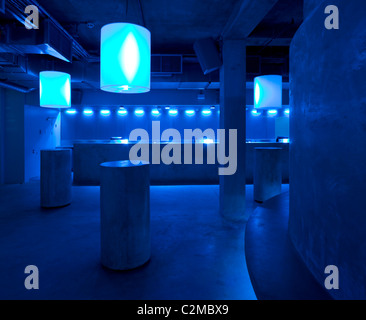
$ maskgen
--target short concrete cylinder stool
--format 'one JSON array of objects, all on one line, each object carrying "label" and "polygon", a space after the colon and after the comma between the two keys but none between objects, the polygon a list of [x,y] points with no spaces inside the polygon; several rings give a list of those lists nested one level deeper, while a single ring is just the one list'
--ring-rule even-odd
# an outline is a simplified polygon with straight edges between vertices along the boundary
[{"label": "short concrete cylinder stool", "polygon": [[71,192],[72,184],[71,159],[71,150],[51,149],[53,150],[41,150],[41,170],[40,179],[41,207],[49,208],[66,206],[71,203],[72,197],[72,190]]},{"label": "short concrete cylinder stool", "polygon": [[135,165],[128,161],[115,161],[100,164],[101,171],[100,174],[101,179],[100,190],[101,222],[101,262],[104,266],[114,270],[126,270],[135,268],[142,265],[150,259],[151,250],[150,235],[150,188],[149,165],[147,162]]},{"label": "short concrete cylinder stool", "polygon": [[255,148],[255,153],[254,174],[253,178],[254,190],[254,200],[261,203],[281,193],[282,175],[281,148],[260,147],[261,148]]}]

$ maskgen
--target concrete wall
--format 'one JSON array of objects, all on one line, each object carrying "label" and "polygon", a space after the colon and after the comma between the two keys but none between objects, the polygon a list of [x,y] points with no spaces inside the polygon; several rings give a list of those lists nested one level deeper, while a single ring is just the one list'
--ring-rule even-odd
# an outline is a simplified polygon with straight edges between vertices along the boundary
[{"label": "concrete wall", "polygon": [[[161,132],[170,128],[175,128],[183,135],[185,129],[194,129],[199,128],[203,130],[209,128],[218,129],[219,117],[217,110],[213,110],[212,115],[208,116],[203,116],[197,111],[195,116],[190,117],[181,112],[176,116],[170,116],[166,110],[162,110],[162,115],[158,117],[151,116],[151,112],[152,106],[144,107],[145,112],[145,116],[137,116],[133,113],[135,108],[128,108],[129,113],[125,116],[119,116],[116,112],[115,108],[111,108],[112,112],[108,117],[100,115],[98,111],[102,108],[95,108],[94,116],[86,116],[82,114],[82,108],[78,109],[78,114],[72,115],[66,114],[62,111],[62,140],[66,141],[87,139],[85,140],[96,139],[107,140],[115,136],[128,138],[132,130],[139,128],[146,130],[151,138],[152,121],[160,121]],[[201,111],[201,106],[197,109]]]},{"label": "concrete wall", "polygon": [[4,184],[4,163],[5,143],[5,102],[4,89],[0,89],[0,184]]},{"label": "concrete wall", "polygon": [[[326,277],[324,270],[327,265],[336,265],[339,269],[339,290],[329,290],[332,297],[344,299],[366,299],[366,233],[366,165],[366,21],[365,17],[366,1],[351,1],[333,0],[322,3],[307,19],[299,29],[291,44],[290,55],[290,103],[291,107],[290,130],[291,141],[290,148],[290,174],[291,180],[289,234],[296,248],[308,267],[322,285]],[[327,5],[338,5],[340,16],[339,30],[327,30],[324,25],[325,17],[324,10]]]},{"label": "concrete wall", "polygon": [[[116,135],[127,139],[132,130],[138,128],[145,129],[151,136],[151,131],[152,121],[161,121],[161,132],[166,129],[171,128],[175,128],[183,135],[185,129],[194,129],[198,128],[203,131],[209,127],[216,131],[219,125],[219,117],[218,110],[213,110],[212,116],[203,116],[198,112],[194,117],[188,117],[182,112],[176,117],[169,116],[165,110],[162,116],[158,117],[151,116],[150,111],[152,106],[145,107],[146,113],[143,117],[138,117],[133,114],[133,107],[128,115],[122,117],[117,115],[115,109],[109,117],[104,117],[95,112],[94,116],[84,116],[82,113],[83,108],[78,108],[78,114],[73,115],[69,115],[62,111],[62,130],[61,134],[63,142],[67,144],[68,142],[78,140],[105,140]],[[246,135],[247,139],[277,139],[276,131],[283,133],[283,128],[288,127],[288,117],[284,117],[284,122],[277,122],[275,117],[257,116],[253,116],[248,109],[246,116]],[[200,106],[197,110],[201,110]]]},{"label": "concrete wall", "polygon": [[[198,99],[199,90],[185,89],[187,90],[169,89],[152,89],[150,92],[137,95],[120,95],[99,90],[83,90],[77,93],[73,90],[72,95],[72,106],[108,106],[147,105],[177,105],[183,106],[194,105],[198,106],[202,105],[219,105],[219,90],[213,89],[204,90],[205,95],[205,99],[203,100]],[[26,95],[26,104],[31,105],[39,105],[39,90],[34,90]],[[254,105],[253,83],[247,83],[246,94],[246,105]],[[283,86],[282,99],[283,105],[289,105],[289,91],[285,84]]]},{"label": "concrete wall", "polygon": [[303,12],[304,20],[310,15],[314,12],[313,11],[325,0],[304,0],[303,5]]},{"label": "concrete wall", "polygon": [[45,149],[53,149],[56,147],[60,146],[61,136],[60,137],[61,129],[61,115],[58,109],[44,108],[36,106],[30,106],[26,105],[24,109],[25,115],[24,127],[25,129],[25,151],[24,155],[25,175],[25,182],[27,182],[33,178],[39,178],[40,174],[40,150]]},{"label": "concrete wall", "polygon": [[55,109],[47,109],[36,106],[25,106],[26,95],[16,91],[8,89],[0,89],[0,183],[5,184],[18,184],[23,183],[34,177],[39,177],[40,173],[40,149],[54,148],[60,145],[61,136],[60,135],[60,120],[59,111]]},{"label": "concrete wall", "polygon": [[275,121],[275,136],[278,137],[289,137],[289,117],[277,117]]},{"label": "concrete wall", "polygon": [[24,107],[25,95],[21,93],[12,90],[4,89],[0,91],[2,108],[3,110],[3,126],[2,130],[3,140],[3,183],[10,184],[24,183]]}]

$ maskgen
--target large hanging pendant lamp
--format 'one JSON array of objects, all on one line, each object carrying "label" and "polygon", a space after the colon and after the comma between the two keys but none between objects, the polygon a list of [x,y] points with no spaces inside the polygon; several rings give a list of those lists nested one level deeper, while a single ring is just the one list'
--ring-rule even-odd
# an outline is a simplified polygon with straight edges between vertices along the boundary
[{"label": "large hanging pendant lamp", "polygon": [[151,40],[150,31],[143,27],[138,25],[127,23],[113,23],[104,26],[101,30],[101,90],[119,93],[142,93],[150,91],[151,50]]},{"label": "large hanging pendant lamp", "polygon": [[40,107],[57,108],[67,108],[71,107],[71,76],[67,73],[52,71],[42,71],[39,76],[40,80]]},{"label": "large hanging pendant lamp", "polygon": [[282,75],[264,75],[260,76],[254,78],[254,108],[282,108]]}]

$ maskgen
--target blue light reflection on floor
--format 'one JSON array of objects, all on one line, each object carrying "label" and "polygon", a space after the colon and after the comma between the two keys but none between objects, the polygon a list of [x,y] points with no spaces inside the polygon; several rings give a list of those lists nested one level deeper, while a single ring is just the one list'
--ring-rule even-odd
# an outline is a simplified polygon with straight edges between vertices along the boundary
[{"label": "blue light reflection on floor", "polygon": [[[151,186],[151,214],[152,256],[150,262],[143,267],[127,272],[113,272],[102,267],[100,263],[99,194],[99,187],[73,187],[73,201],[71,205],[61,209],[43,210],[39,208],[39,182],[33,182],[20,186],[0,186],[1,191],[7,204],[0,207],[0,255],[0,272],[7,275],[0,278],[0,299],[249,299],[256,299],[246,268],[244,250],[244,237],[245,223],[230,223],[223,219],[218,212],[219,186]],[[24,268],[30,264],[38,265],[40,274],[40,290],[24,290]],[[248,186],[248,210],[253,210],[255,204],[251,201],[252,189]]]}]

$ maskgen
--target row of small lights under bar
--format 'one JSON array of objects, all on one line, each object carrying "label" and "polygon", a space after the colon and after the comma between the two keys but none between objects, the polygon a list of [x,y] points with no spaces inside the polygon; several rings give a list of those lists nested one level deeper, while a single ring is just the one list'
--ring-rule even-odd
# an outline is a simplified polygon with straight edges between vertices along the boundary
[{"label": "row of small lights under bar", "polygon": [[[250,111],[253,116],[260,116],[265,112],[267,113],[267,116],[272,117],[277,116],[279,112],[278,111],[277,109],[269,109],[265,111],[258,111],[257,109],[254,109]],[[289,109],[285,109],[284,108],[283,113],[285,116],[289,116],[290,115],[290,111]]]},{"label": "row of small lights under bar", "polygon": [[[128,110],[124,108],[121,108],[117,110],[117,114],[121,116],[124,116],[128,114]],[[139,116],[143,116],[145,114],[145,110],[141,108],[137,108],[139,109],[134,110],[135,115]],[[179,114],[178,109],[170,109],[170,108],[166,110],[168,110],[168,114],[172,116],[175,116]],[[209,116],[213,113],[211,109],[203,109],[202,111],[201,109],[201,114],[205,116]],[[191,109],[187,109],[184,113],[188,116],[193,116],[196,114],[196,110]],[[99,111],[101,115],[105,116],[109,116],[111,113],[111,111],[107,109],[102,109]],[[158,109],[153,109],[150,113],[154,116],[160,116],[162,113],[162,111]],[[84,109],[83,112],[84,115],[88,115],[90,116],[94,114],[94,111],[91,109]],[[76,114],[78,110],[74,109],[69,109],[65,111],[68,114]]]},{"label": "row of small lights under bar", "polygon": [[[267,116],[278,116],[278,109],[270,109],[266,111]],[[142,116],[146,113],[143,109],[139,108],[134,110],[135,116]],[[124,116],[128,114],[128,112],[125,108],[121,108],[117,110],[117,115]],[[171,116],[177,116],[179,113],[177,109],[172,109],[169,108],[167,113]],[[203,109],[200,113],[204,116],[209,116],[213,113],[211,109]],[[111,113],[111,111],[107,109],[101,109],[99,113],[103,116],[109,116]],[[83,109],[83,115],[90,116],[94,114],[94,111],[91,109]],[[193,116],[196,114],[196,110],[188,109],[183,112],[188,116]],[[257,109],[253,109],[250,113],[254,116],[259,116],[263,114],[263,111],[258,111]],[[153,109],[150,113],[154,116],[160,116],[162,112],[158,109]],[[74,109],[69,109],[65,111],[68,114],[76,114],[78,110]],[[283,112],[286,117],[290,114],[290,109],[285,109]]]}]

